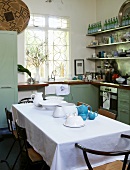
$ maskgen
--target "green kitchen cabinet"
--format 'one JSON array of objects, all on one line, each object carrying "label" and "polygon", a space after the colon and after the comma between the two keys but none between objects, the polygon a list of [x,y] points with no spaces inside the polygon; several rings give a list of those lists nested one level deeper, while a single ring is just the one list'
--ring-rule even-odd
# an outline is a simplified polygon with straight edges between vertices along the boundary
[{"label": "green kitchen cabinet", "polygon": [[15,103],[17,103],[18,99],[17,81],[17,33],[13,31],[0,31],[0,98],[0,128],[4,128],[8,126],[7,125],[5,115],[5,107],[8,107],[6,108],[11,109],[11,105]]},{"label": "green kitchen cabinet", "polygon": [[128,90],[122,89],[118,89],[118,115],[117,120],[121,121],[122,122],[128,124],[130,124],[130,91]]},{"label": "green kitchen cabinet", "polygon": [[77,104],[78,101],[86,103],[92,106],[92,108],[94,111],[98,110],[98,101],[99,103],[98,96],[98,87],[94,86],[90,84],[83,84],[79,85],[70,85],[70,94],[67,96],[65,96],[65,100],[69,102],[73,102],[73,103]]}]

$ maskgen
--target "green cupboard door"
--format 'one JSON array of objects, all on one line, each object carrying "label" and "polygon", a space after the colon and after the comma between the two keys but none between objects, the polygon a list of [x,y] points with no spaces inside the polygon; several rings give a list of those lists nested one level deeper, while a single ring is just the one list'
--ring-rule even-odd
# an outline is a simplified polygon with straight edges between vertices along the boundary
[{"label": "green cupboard door", "polygon": [[0,128],[4,128],[7,127],[6,117],[5,112],[5,107],[6,107],[10,110],[13,103],[15,103],[12,101],[15,101],[15,91],[14,93],[15,89],[13,88],[4,88],[0,89]]},{"label": "green cupboard door", "polygon": [[75,103],[76,105],[78,101],[90,104],[88,102],[90,101],[88,99],[90,95],[90,85],[72,85],[70,88],[71,96],[71,100],[72,98],[71,102]]},{"label": "green cupboard door", "polygon": [[17,37],[16,32],[9,31],[1,31],[0,34],[0,87],[8,86],[9,87],[13,87],[15,85],[16,87],[17,79]]}]

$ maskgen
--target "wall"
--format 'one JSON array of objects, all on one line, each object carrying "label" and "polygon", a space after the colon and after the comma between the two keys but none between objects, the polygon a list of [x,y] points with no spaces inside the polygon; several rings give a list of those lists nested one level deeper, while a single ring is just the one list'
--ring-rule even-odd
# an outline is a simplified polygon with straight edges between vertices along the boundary
[{"label": "wall", "polygon": [[[45,14],[55,15],[60,16],[66,16],[70,17],[70,40],[71,44],[70,51],[71,60],[70,65],[70,70],[72,74],[69,77],[74,76],[74,59],[84,59],[85,61],[85,71],[90,71],[95,68],[93,66],[85,60],[88,56],[92,55],[92,50],[86,48],[86,45],[91,41],[86,36],[88,24],[91,23],[95,22],[96,18],[96,0],[62,0],[64,4],[61,4],[60,0],[55,0],[51,3],[44,2],[47,0],[23,0],[27,5],[30,11],[30,13]],[[22,32],[22,33],[18,35],[18,63],[20,64],[24,64],[24,37],[24,32]],[[23,82],[24,80],[24,75],[19,73],[18,76],[18,82]]]}]

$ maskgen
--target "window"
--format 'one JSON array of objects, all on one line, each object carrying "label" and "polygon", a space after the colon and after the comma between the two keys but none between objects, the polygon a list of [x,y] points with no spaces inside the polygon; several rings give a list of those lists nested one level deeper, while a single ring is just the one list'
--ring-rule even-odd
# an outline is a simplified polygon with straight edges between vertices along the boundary
[{"label": "window", "polygon": [[31,16],[29,24],[26,30],[26,60],[26,66],[31,72],[32,73],[32,77],[35,77],[36,72],[35,68],[39,66],[40,70],[40,76],[44,79],[49,77],[47,76],[51,77],[52,73],[55,75],[56,79],[67,78],[69,75],[69,62],[70,58],[69,53],[69,19],[66,17],[58,17],[43,15],[45,16],[32,14]]}]

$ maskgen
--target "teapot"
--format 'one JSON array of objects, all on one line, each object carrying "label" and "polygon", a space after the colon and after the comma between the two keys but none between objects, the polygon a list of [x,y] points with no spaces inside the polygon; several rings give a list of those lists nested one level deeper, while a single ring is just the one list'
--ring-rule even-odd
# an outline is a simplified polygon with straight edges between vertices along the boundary
[{"label": "teapot", "polygon": [[[43,100],[42,94],[44,93],[41,92],[36,92],[36,93],[31,95],[31,99],[32,99],[35,106],[41,106],[40,102],[44,101]],[[34,98],[34,99],[33,100],[33,98]]]},{"label": "teapot", "polygon": [[78,114],[78,115],[82,117],[83,120],[86,120],[88,116],[88,110],[89,108],[91,112],[92,111],[92,107],[88,105],[88,106],[84,104],[83,104],[79,106],[77,106]]},{"label": "teapot", "polygon": [[98,116],[98,112],[94,112],[90,111],[88,114],[89,121],[90,120],[94,120],[96,116],[97,117]]}]

